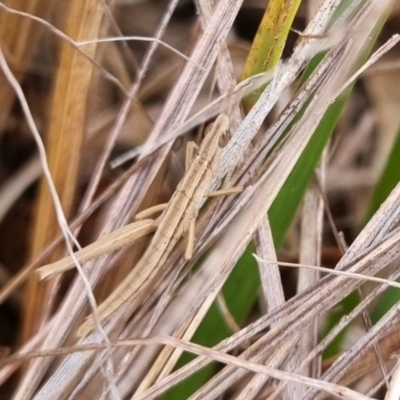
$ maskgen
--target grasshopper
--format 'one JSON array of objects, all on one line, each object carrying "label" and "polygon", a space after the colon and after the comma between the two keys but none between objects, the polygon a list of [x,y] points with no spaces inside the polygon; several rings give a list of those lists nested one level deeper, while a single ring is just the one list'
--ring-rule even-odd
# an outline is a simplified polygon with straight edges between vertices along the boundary
[{"label": "grasshopper", "polygon": [[[108,298],[99,306],[98,310],[100,321],[103,322],[123,304],[129,300],[133,305],[142,300],[143,295],[154,283],[154,279],[176,244],[183,235],[188,233],[188,244],[186,250],[186,258],[190,259],[192,255],[195,221],[205,198],[209,196],[210,184],[217,171],[222,150],[229,140],[229,117],[225,114],[220,114],[215,121],[201,144],[200,148],[193,143],[188,146],[186,162],[186,172],[165,209],[161,215],[158,227],[147,249],[135,267]],[[93,330],[94,326],[93,320],[90,318],[79,328],[78,336],[85,336]],[[239,192],[240,188],[232,188],[232,193]],[[228,195],[228,190],[223,192]]]}]

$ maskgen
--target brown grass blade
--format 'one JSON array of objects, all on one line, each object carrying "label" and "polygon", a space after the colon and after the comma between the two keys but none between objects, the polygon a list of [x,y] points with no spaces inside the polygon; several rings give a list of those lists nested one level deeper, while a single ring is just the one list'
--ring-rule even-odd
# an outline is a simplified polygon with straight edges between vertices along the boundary
[{"label": "brown grass blade", "polygon": [[[62,43],[59,66],[54,86],[52,106],[47,137],[47,144],[48,162],[62,205],[67,216],[71,214],[77,185],[78,171],[82,146],[84,139],[89,91],[94,69],[93,65],[85,59],[67,44]],[[59,279],[44,283],[38,281],[37,277],[32,277],[29,282],[26,299],[23,337],[27,338],[40,327],[48,317],[54,300],[55,293],[59,284]],[[100,35],[103,28],[103,13],[97,2],[93,1],[83,3],[78,1],[70,4],[66,20],[66,33],[75,39],[88,38],[96,38]],[[33,229],[33,238],[31,254],[36,255],[58,232],[56,215],[53,211],[52,199],[48,190],[46,182],[42,182],[38,201],[36,219]],[[31,380],[28,374],[15,398],[26,398],[35,388],[35,384]],[[88,54],[95,55],[97,45],[93,45],[86,50]]]},{"label": "brown grass blade", "polygon": [[[41,33],[42,33],[42,28],[28,19],[24,19],[17,16],[10,15],[3,10],[0,14],[0,36],[3,49],[15,75],[20,82],[24,78],[25,66],[29,64],[34,53]],[[31,14],[44,18],[49,15],[54,3],[53,0],[11,0],[6,3],[10,7],[19,9]],[[0,99],[2,106],[0,112],[0,135],[3,133],[6,121],[15,99],[15,93],[2,72],[0,72]]]}]

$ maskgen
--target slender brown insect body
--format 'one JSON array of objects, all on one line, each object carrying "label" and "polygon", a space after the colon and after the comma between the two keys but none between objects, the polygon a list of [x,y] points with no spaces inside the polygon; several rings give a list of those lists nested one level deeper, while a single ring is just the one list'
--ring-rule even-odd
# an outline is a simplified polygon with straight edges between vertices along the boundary
[{"label": "slender brown insect body", "polygon": [[[222,149],[228,141],[229,135],[229,119],[227,115],[221,114],[217,118],[209,132],[206,136],[182,179],[163,213],[160,217],[160,223],[147,250],[134,268],[117,288],[99,307],[99,316],[101,321],[105,320],[123,304],[129,300],[133,308],[138,305],[148,293],[150,288],[157,286],[157,275],[169,255],[180,238],[189,230],[189,235],[194,233],[194,223],[200,208],[209,191],[211,181],[218,168]],[[91,318],[81,326],[78,334],[83,337],[95,327]],[[191,251],[187,251],[187,258],[191,257]]]}]

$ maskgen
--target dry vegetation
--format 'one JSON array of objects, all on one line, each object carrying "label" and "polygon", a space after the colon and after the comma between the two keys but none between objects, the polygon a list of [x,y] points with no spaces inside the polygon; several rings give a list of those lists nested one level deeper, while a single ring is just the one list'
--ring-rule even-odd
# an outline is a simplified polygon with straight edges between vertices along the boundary
[{"label": "dry vegetation", "polygon": [[[4,0],[0,8],[0,399],[251,399],[399,399],[399,394],[400,304],[399,264],[400,166],[400,6],[398,0],[168,0],[70,0]],[[230,139],[224,147],[204,144],[203,137],[222,133],[206,127],[222,113],[228,116]],[[113,293],[115,299],[128,275],[130,295],[105,319],[103,302]],[[185,148],[190,140],[202,145],[199,157],[185,167]],[[136,220],[139,212],[171,200],[167,211]],[[109,163],[133,148],[135,157],[115,168]],[[238,193],[209,197],[201,194],[233,187],[244,188]],[[198,213],[193,231],[181,233],[181,228]],[[199,162],[207,152],[214,154],[212,168]],[[47,280],[35,270],[51,263]],[[192,246],[193,258],[184,257]]]}]

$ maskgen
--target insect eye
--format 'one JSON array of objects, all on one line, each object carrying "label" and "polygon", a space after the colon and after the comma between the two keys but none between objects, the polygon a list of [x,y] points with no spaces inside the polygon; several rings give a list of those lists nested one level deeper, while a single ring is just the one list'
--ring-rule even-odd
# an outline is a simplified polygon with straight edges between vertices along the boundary
[{"label": "insect eye", "polygon": [[229,130],[225,130],[220,136],[218,144],[220,148],[221,148],[225,147],[231,138],[231,136]]}]

